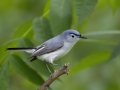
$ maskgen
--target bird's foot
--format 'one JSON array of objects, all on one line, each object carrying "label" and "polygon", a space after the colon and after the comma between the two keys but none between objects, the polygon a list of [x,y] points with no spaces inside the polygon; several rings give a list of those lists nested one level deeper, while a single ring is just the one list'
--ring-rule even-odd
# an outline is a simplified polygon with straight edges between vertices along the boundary
[{"label": "bird's foot", "polygon": [[62,70],[64,66],[65,67],[67,68],[64,72],[68,75],[70,70],[68,69],[69,63],[66,63],[59,69]]}]

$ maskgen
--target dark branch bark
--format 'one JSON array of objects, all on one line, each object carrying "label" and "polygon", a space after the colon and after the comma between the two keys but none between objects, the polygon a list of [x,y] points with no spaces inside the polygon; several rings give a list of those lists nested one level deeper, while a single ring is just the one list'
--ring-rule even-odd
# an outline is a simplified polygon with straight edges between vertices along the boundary
[{"label": "dark branch bark", "polygon": [[60,76],[64,74],[68,74],[69,72],[68,67],[69,63],[67,63],[63,66],[62,66],[60,70],[56,70],[52,75],[53,76],[50,76],[46,82],[41,86],[40,86],[38,90],[46,90],[50,85],[53,81],[54,81]]}]

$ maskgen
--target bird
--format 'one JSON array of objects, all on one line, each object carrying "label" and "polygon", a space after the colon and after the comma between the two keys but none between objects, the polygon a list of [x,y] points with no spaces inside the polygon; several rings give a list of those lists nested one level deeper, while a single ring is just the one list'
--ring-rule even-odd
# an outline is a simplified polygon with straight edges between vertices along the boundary
[{"label": "bird", "polygon": [[24,51],[32,54],[31,55],[29,58],[30,60],[31,58],[30,62],[31,62],[38,59],[42,60],[45,64],[50,74],[52,74],[52,73],[48,66],[46,62],[47,62],[53,65],[58,65],[60,64],[55,64],[54,61],[59,59],[68,53],[72,48],[78,41],[78,40],[83,39],[87,39],[86,37],[81,35],[78,31],[73,29],[68,29],[70,30],[66,30],[64,31],[60,34],[46,41],[40,45],[35,47],[23,47],[11,48],[7,48],[7,50],[18,51]]}]

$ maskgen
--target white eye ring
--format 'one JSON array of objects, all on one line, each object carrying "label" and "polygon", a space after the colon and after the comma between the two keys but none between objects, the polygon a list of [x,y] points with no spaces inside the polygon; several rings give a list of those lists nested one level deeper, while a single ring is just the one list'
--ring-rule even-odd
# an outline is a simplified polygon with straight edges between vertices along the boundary
[{"label": "white eye ring", "polygon": [[73,34],[71,34],[71,37],[74,38],[76,36]]},{"label": "white eye ring", "polygon": [[72,35],[72,39],[73,38],[76,36]]}]

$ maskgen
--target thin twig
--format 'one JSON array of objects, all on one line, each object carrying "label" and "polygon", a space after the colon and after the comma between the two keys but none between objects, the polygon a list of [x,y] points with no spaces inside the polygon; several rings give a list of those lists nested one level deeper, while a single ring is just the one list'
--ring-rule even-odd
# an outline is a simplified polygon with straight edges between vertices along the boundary
[{"label": "thin twig", "polygon": [[60,76],[64,74],[68,74],[69,72],[68,67],[69,63],[67,63],[63,66],[62,66],[60,70],[56,70],[52,75],[53,76],[50,76],[46,82],[42,85],[40,86],[38,90],[46,90],[50,85],[53,81],[54,81]]}]

